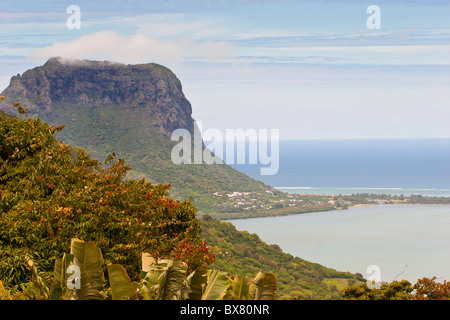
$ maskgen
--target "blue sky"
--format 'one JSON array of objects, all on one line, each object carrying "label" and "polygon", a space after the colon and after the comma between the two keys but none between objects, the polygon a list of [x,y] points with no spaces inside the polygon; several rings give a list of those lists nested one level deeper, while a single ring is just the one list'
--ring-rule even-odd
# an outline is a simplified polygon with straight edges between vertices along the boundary
[{"label": "blue sky", "polygon": [[[450,137],[449,115],[450,83],[450,5],[448,1],[286,1],[75,1],[7,1],[2,1],[0,20],[0,90],[7,86],[11,76],[44,63],[51,56],[56,56],[135,63],[157,62],[168,67],[182,80],[185,95],[192,104],[194,118],[202,123],[202,127],[221,129],[254,128],[279,129],[281,139],[387,138]],[[77,5],[81,11],[81,29],[68,29],[66,23],[68,5]],[[369,5],[379,5],[381,29],[367,29],[366,22],[370,15],[365,11]]]}]

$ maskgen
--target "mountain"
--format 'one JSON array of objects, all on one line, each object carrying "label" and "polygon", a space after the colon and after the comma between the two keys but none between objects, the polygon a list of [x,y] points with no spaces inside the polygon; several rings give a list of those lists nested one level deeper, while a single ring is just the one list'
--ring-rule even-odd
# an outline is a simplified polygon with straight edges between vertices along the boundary
[{"label": "mountain", "polygon": [[[12,102],[17,102],[26,107],[30,116],[58,126],[65,125],[65,130],[58,133],[57,138],[70,145],[83,148],[96,159],[103,161],[113,152],[133,168],[128,178],[133,179],[145,178],[153,183],[171,184],[173,195],[179,199],[185,199],[192,196],[200,212],[209,212],[217,216],[231,212],[239,215],[242,209],[238,210],[232,205],[224,205],[223,198],[216,196],[236,192],[252,192],[263,201],[274,199],[287,199],[285,195],[260,181],[255,180],[225,164],[174,164],[171,159],[171,151],[178,141],[171,141],[171,133],[177,129],[185,129],[194,137],[197,133],[191,105],[184,95],[180,81],[169,69],[155,63],[128,65],[106,61],[70,60],[58,58],[50,58],[43,66],[37,67],[12,77],[9,86],[0,94]],[[0,103],[0,108],[10,114],[15,114],[15,110],[10,104]]]},{"label": "mountain", "polygon": [[[52,58],[44,66],[35,68],[12,78],[10,86],[0,94],[9,103],[0,103],[1,108],[12,115],[16,113],[10,102],[18,102],[28,109],[28,114],[57,125],[66,125],[66,129],[58,132],[58,138],[70,144],[70,149],[84,148],[99,159],[105,159],[109,153],[114,152],[132,166],[130,178],[143,176],[156,183],[171,183],[178,195],[183,198],[193,195],[197,205],[211,211],[211,215],[202,215],[202,235],[217,256],[214,267],[243,276],[253,275],[256,270],[272,271],[277,275],[280,298],[285,299],[295,296],[322,299],[339,299],[339,289],[362,280],[359,276],[333,270],[301,259],[282,252],[278,245],[267,245],[256,235],[237,231],[231,224],[210,218],[222,216],[228,212],[215,212],[223,209],[220,197],[210,197],[218,191],[223,192],[246,191],[260,193],[267,201],[289,197],[258,181],[254,180],[226,165],[174,165],[169,156],[174,143],[170,139],[170,131],[181,127],[195,134],[195,124],[191,116],[191,108],[183,94],[180,83],[169,69],[154,64],[129,66],[109,62],[69,61]],[[58,217],[62,209],[71,211],[68,201],[75,206],[81,206],[78,198],[87,193],[85,212],[96,222],[101,217],[90,206],[103,208],[108,203],[102,199],[111,196],[109,188],[119,189],[105,180],[104,189],[97,187],[88,188],[85,183],[96,185],[92,179],[79,181],[80,192],[71,192],[66,198],[52,191],[57,184],[66,185],[67,180],[77,180],[80,176],[75,169],[69,174],[65,171],[58,170],[59,178],[43,167],[39,169],[46,173],[39,174],[29,160],[17,171],[22,185],[35,190],[29,181],[34,181],[53,197],[43,196],[44,203],[33,201],[32,206],[41,206],[35,210],[30,209],[30,203],[18,206],[18,210],[10,210],[12,205],[8,195],[2,203],[13,218],[13,224],[4,226],[7,235],[12,232],[11,225],[17,226],[17,237],[29,237],[34,245],[48,247],[45,241],[35,241],[37,232],[21,232],[23,224],[42,227],[41,232],[45,233],[52,229],[46,217],[40,216],[43,211],[53,218]],[[9,124],[17,131],[13,136],[20,142],[35,147],[39,145],[34,142],[41,132],[32,137],[29,128],[22,128]],[[100,219],[102,228],[92,227],[91,223],[78,223],[71,215],[68,221],[84,232],[83,228],[87,228],[85,235],[90,237],[108,230]],[[50,156],[34,150],[37,164],[42,159],[54,161],[62,146],[55,141]],[[106,207],[103,211],[113,217],[117,214],[130,213],[131,209],[123,210],[122,201],[115,201],[120,213]],[[37,224],[32,220],[22,218],[27,214],[39,214],[42,224]],[[14,190],[20,195],[27,194],[20,186]],[[107,192],[91,199],[91,192]],[[45,236],[46,241],[58,241],[59,237],[54,238]],[[157,238],[168,245],[170,238]],[[308,210],[318,210],[322,208],[311,205]],[[16,148],[10,147],[8,142],[8,152],[13,153]],[[57,230],[68,232],[69,228],[65,226]],[[48,134],[48,127],[42,126],[41,130]],[[142,184],[129,179],[130,185]],[[17,240],[27,251],[29,246]],[[153,223],[158,227],[167,225],[163,223]],[[139,208],[124,201],[129,207]],[[281,211],[268,210],[277,214]],[[31,155],[24,153],[25,159]],[[161,217],[169,217],[166,212]],[[141,238],[131,237],[135,241]],[[12,124],[17,119],[10,119]],[[3,259],[6,265],[9,260]],[[146,192],[144,197],[151,195]]]}]

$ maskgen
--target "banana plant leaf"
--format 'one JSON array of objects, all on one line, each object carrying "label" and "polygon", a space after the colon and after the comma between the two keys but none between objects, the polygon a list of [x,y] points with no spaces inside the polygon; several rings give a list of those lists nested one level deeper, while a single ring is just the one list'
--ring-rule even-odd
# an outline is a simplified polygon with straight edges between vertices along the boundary
[{"label": "banana plant leaf", "polygon": [[156,300],[183,300],[187,298],[189,290],[188,287],[188,283],[186,275],[187,273],[187,264],[181,261],[175,260],[169,260],[163,259],[148,266],[149,268],[146,275],[143,280],[143,285],[145,286],[149,299]]},{"label": "banana plant leaf", "polygon": [[86,270],[81,273],[81,288],[73,290],[75,294],[73,299],[80,300],[103,300],[104,298],[100,291],[104,286],[98,286],[98,279],[101,277],[100,272],[103,276],[103,271],[94,271]]},{"label": "banana plant leaf", "polygon": [[74,256],[74,264],[80,267],[81,273],[85,271],[90,271],[94,277],[94,275],[99,276],[93,278],[92,281],[94,281],[93,285],[98,287],[103,286],[104,281],[105,281],[104,277],[103,272],[96,272],[102,270],[103,262],[103,258],[100,249],[96,247],[95,243],[91,241],[86,242],[78,239],[72,239],[71,246],[71,252]]},{"label": "banana plant leaf", "polygon": [[233,281],[233,285],[231,294],[232,298],[232,300],[253,300],[253,298],[249,291],[250,287],[249,285],[250,281],[251,280],[245,277],[240,277],[236,275],[235,274]]},{"label": "banana plant leaf", "polygon": [[232,285],[232,280],[228,277],[226,273],[218,270],[208,270],[207,278],[207,282],[203,286],[203,294],[200,300],[223,300],[228,296],[228,292]]},{"label": "banana plant leaf", "polygon": [[196,270],[189,275],[187,279],[189,284],[190,289],[189,294],[189,300],[201,300],[203,293],[203,287],[207,280],[207,270]]},{"label": "banana plant leaf", "polygon": [[112,300],[137,300],[138,298],[135,287],[131,281],[124,267],[118,264],[108,264],[107,268],[108,272],[108,276],[110,284],[112,296]]},{"label": "banana plant leaf", "polygon": [[[71,253],[73,256],[73,264],[80,268],[81,276],[81,289],[74,289],[69,291],[69,295],[72,295],[71,299],[86,300],[93,300],[91,299],[99,300],[103,299],[101,292],[105,281],[103,271],[103,258],[100,249],[96,247],[95,243],[91,241],[86,242],[78,239],[72,239],[71,246]],[[62,273],[65,270],[61,270]]]},{"label": "banana plant leaf", "polygon": [[276,278],[274,274],[270,273],[264,273],[260,271],[253,280],[250,285],[249,291],[254,300],[275,300],[275,294],[277,287]]},{"label": "banana plant leaf", "polygon": [[160,283],[158,292],[157,299],[166,300],[183,300],[187,297],[188,293],[188,286],[186,276],[188,267],[186,263],[176,260],[170,260],[164,272],[160,275],[159,280]]},{"label": "banana plant leaf", "polygon": [[51,286],[50,291],[50,298],[53,300],[58,300],[63,299],[63,295],[66,299],[70,299],[67,296],[67,290],[64,290],[66,284],[67,278],[67,269],[70,264],[73,263],[74,255],[64,253],[62,258],[55,261],[54,274],[54,280]]}]

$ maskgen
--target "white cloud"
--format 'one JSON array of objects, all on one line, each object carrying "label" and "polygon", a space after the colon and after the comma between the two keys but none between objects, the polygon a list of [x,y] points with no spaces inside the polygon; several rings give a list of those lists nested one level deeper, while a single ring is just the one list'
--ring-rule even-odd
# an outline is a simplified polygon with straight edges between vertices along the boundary
[{"label": "white cloud", "polygon": [[82,36],[74,40],[66,42],[58,42],[46,47],[40,48],[32,52],[28,57],[35,58],[46,58],[54,56],[59,56],[71,59],[85,59],[108,60],[125,63],[139,63],[154,62],[166,64],[176,64],[192,58],[207,60],[222,60],[232,56],[234,48],[230,43],[218,41],[197,41],[186,39],[179,39],[163,40],[140,33],[130,36],[121,35],[115,31],[108,30],[96,32],[92,34]]}]

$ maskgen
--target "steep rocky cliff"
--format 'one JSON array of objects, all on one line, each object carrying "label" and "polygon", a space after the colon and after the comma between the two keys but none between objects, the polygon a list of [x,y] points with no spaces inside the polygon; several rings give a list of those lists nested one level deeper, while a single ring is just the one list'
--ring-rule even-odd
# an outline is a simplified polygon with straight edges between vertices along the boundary
[{"label": "steep rocky cliff", "polygon": [[[141,116],[150,117],[153,125],[161,134],[170,135],[176,128],[186,128],[192,132],[194,123],[191,116],[192,110],[191,105],[182,92],[182,85],[175,75],[168,69],[156,64],[126,65],[117,63],[81,60],[64,60],[60,58],[50,58],[44,65],[27,71],[23,74],[12,77],[10,85],[2,94],[25,105],[32,116],[43,117],[53,120],[54,108],[58,108],[59,104],[69,103],[77,107],[101,108],[114,104],[130,112],[137,110]],[[5,111],[14,113],[12,106],[5,106]]]},{"label": "steep rocky cliff", "polygon": [[[42,66],[34,68],[12,78],[9,86],[2,93],[9,101],[21,103],[32,117],[40,117],[44,122],[67,127],[56,136],[67,144],[83,148],[99,161],[104,161],[112,151],[133,168],[128,177],[136,179],[145,178],[155,183],[168,183],[172,185],[173,195],[183,199],[193,196],[196,204],[201,211],[214,213],[223,212],[236,212],[239,216],[239,210],[231,205],[224,206],[223,201],[213,196],[214,193],[239,192],[252,191],[267,197],[266,190],[271,189],[273,193],[282,196],[280,192],[226,165],[197,165],[191,164],[175,165],[171,160],[171,151],[176,142],[171,141],[170,136],[175,129],[184,128],[194,134],[195,122],[191,115],[192,111],[191,105],[182,92],[182,85],[178,79],[169,69],[157,64],[124,65],[119,63],[51,58]],[[0,109],[15,115],[15,110],[10,104],[0,101]]]}]

